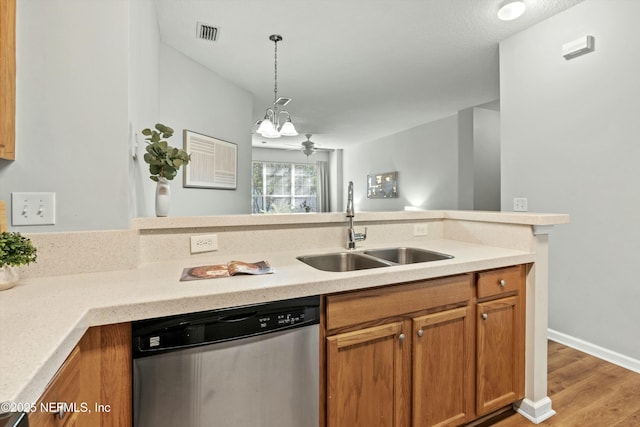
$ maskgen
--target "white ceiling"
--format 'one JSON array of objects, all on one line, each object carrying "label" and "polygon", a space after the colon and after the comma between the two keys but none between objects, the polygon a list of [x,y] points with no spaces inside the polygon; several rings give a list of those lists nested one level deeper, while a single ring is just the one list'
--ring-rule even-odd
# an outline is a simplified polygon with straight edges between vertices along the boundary
[{"label": "white ceiling", "polygon": [[[267,146],[279,143],[298,144],[305,140],[304,133],[311,133],[315,142],[324,147],[338,147],[368,141],[451,115],[462,109],[499,99],[498,43],[516,33],[578,3],[583,0],[525,0],[528,9],[519,20],[508,22],[499,21],[496,14],[501,0],[158,0],[158,19],[162,41],[254,95],[254,119],[259,121],[273,101],[274,44],[267,37],[278,33],[285,39],[278,44],[278,94],[293,99],[287,107],[300,136],[267,141]],[[217,42],[196,39],[196,22],[201,22],[220,28]],[[264,138],[254,134],[253,145],[260,145]],[[247,131],[256,131],[251,123],[247,123]]]}]

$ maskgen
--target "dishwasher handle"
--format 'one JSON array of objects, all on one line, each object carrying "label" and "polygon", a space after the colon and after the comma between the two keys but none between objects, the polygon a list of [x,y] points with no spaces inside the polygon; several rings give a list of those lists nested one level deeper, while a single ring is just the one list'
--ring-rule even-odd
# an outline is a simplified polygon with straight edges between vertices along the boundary
[{"label": "dishwasher handle", "polygon": [[246,313],[242,313],[234,314],[226,316],[220,316],[218,319],[219,322],[224,322],[229,323],[245,321],[254,318],[258,315],[258,311],[252,311],[254,312]]}]

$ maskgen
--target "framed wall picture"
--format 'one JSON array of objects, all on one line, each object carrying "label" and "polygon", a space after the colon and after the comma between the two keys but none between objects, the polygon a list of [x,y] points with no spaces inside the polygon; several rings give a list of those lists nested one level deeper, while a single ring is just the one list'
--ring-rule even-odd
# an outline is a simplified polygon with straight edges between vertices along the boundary
[{"label": "framed wall picture", "polygon": [[184,169],[183,187],[224,189],[237,189],[237,144],[232,143],[184,129],[184,148],[191,156],[191,160]]},{"label": "framed wall picture", "polygon": [[367,198],[398,198],[398,185],[397,181],[398,177],[398,172],[389,172],[370,175],[367,176]]}]

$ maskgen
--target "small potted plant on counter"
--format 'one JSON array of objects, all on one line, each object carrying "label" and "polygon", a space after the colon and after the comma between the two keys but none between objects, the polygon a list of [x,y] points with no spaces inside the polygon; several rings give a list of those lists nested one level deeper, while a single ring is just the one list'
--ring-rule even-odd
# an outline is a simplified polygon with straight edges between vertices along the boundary
[{"label": "small potted plant on counter", "polygon": [[182,166],[188,164],[190,160],[190,156],[186,151],[168,145],[167,139],[173,135],[173,129],[162,124],[155,124],[155,130],[146,127],[141,133],[146,136],[147,145],[144,159],[149,165],[150,178],[157,183],[156,190],[156,216],[167,216],[170,202],[170,192],[169,181],[173,180]]},{"label": "small potted plant on counter", "polygon": [[26,265],[36,261],[37,255],[37,251],[30,240],[17,232],[2,232],[0,235],[0,290],[8,289],[14,286],[19,279],[19,271],[18,266],[22,265]]}]

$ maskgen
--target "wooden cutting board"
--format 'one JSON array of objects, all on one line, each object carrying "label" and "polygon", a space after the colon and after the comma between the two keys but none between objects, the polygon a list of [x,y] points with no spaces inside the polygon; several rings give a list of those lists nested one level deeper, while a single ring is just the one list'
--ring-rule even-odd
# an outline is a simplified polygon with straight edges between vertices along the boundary
[{"label": "wooden cutting board", "polygon": [[0,232],[7,231],[7,229],[8,231],[6,206],[4,201],[0,200]]}]

